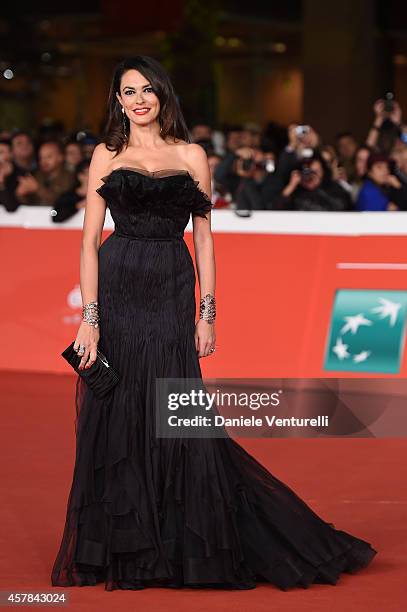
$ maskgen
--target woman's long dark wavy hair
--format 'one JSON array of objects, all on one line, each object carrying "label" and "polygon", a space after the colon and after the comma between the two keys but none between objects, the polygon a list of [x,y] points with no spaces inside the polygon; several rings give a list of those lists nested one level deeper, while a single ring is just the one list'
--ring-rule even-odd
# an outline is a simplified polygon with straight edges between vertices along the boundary
[{"label": "woman's long dark wavy hair", "polygon": [[[128,118],[121,110],[121,105],[115,93],[120,93],[120,85],[123,74],[132,68],[139,71],[150,83],[160,103],[159,121],[160,127],[160,135],[164,139],[168,136],[173,137],[174,141],[180,139],[190,143],[190,136],[174,89],[168,74],[160,62],[149,56],[138,55],[120,62],[115,68],[110,88],[108,100],[107,119],[102,140],[106,143],[107,150],[115,151],[117,156],[127,144],[127,135],[130,130],[130,122]],[[125,121],[126,129],[126,135],[124,131],[123,121]]]}]

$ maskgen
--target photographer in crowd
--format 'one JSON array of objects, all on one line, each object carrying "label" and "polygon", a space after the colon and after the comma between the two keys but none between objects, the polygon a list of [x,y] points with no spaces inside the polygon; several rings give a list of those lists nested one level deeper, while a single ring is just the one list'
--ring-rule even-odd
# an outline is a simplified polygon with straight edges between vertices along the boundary
[{"label": "photographer in crowd", "polygon": [[313,152],[312,156],[305,158],[299,162],[297,168],[292,170],[288,184],[282,191],[279,197],[275,200],[275,208],[282,210],[323,211],[345,211],[352,210],[352,204],[349,192],[344,189],[338,183],[333,180],[331,170],[322,156],[318,152]]},{"label": "photographer in crowd", "polygon": [[240,177],[236,172],[236,160],[239,156],[238,150],[247,149],[257,149],[261,147],[260,138],[260,132],[256,131],[253,126],[250,124],[246,126],[240,125],[230,125],[226,127],[225,134],[225,145],[222,158],[217,166],[214,176],[215,181],[234,198],[237,189],[240,183]]},{"label": "photographer in crowd", "polygon": [[369,131],[366,143],[373,150],[389,155],[393,148],[397,140],[401,137],[405,138],[406,127],[402,122],[402,111],[400,106],[394,98],[393,94],[389,92],[384,99],[380,99],[375,102],[373,109],[375,115],[373,124]]},{"label": "photographer in crowd", "polygon": [[273,208],[273,201],[279,192],[281,186],[275,177],[275,154],[266,147],[252,147],[244,146],[237,149],[234,153],[230,152],[217,166],[214,172],[215,180],[230,192],[236,205],[236,211],[267,210]]},{"label": "photographer in crowd", "polygon": [[320,146],[320,139],[319,135],[312,126],[306,125],[299,125],[294,123],[289,126],[287,131],[288,137],[288,144],[281,153],[279,157],[276,169],[276,180],[282,189],[288,184],[292,172],[296,169],[303,160],[312,156],[314,150]]},{"label": "photographer in crowd", "polygon": [[275,157],[273,152],[257,148],[253,148],[243,147],[237,151],[238,155],[235,165],[235,170],[237,174],[241,179],[235,194],[236,211],[269,210],[273,209],[273,202],[279,191],[279,186],[274,176],[275,166]]}]

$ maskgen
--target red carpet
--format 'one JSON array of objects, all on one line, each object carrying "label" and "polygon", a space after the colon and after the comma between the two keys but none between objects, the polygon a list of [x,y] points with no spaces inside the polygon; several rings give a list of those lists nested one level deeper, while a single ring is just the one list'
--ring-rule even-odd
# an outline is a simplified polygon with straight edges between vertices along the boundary
[{"label": "red carpet", "polygon": [[51,568],[61,538],[74,461],[74,380],[73,376],[1,372],[0,377],[2,405],[1,412],[2,451],[1,474],[1,553],[0,586],[1,590],[65,592],[74,610],[133,610],[155,612],[246,611],[298,611],[323,612],[375,611],[398,612],[405,609],[405,588],[407,577],[407,506],[406,473],[407,439],[311,439],[237,440],[272,472],[292,488],[319,514],[337,527],[369,541],[378,552],[370,567],[353,576],[344,574],[336,586],[314,585],[307,590],[299,589],[283,592],[270,585],[259,585],[255,590],[237,591],[153,589],[105,592],[103,584],[92,587],[55,588],[50,585]]}]

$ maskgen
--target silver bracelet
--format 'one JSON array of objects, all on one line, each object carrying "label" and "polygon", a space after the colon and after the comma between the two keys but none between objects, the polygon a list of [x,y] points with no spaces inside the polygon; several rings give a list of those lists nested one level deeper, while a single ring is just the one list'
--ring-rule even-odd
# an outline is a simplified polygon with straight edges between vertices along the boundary
[{"label": "silver bracelet", "polygon": [[199,318],[205,320],[211,324],[215,321],[216,317],[216,301],[214,296],[208,293],[205,297],[200,299],[200,314]]},{"label": "silver bracelet", "polygon": [[99,320],[100,320],[99,316],[98,301],[94,301],[86,304],[82,307],[82,315],[83,321],[87,322],[88,324],[97,328],[99,325]]}]

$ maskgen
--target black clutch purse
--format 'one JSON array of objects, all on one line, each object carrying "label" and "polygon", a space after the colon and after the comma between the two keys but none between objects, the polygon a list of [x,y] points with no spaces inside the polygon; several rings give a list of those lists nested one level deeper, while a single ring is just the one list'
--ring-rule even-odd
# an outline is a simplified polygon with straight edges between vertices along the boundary
[{"label": "black clutch purse", "polygon": [[112,368],[104,354],[97,348],[97,358],[90,368],[78,369],[82,357],[73,349],[75,342],[72,342],[61,354],[64,359],[68,362],[82,379],[83,379],[93,392],[98,399],[105,397],[108,393],[119,381],[119,374]]}]

